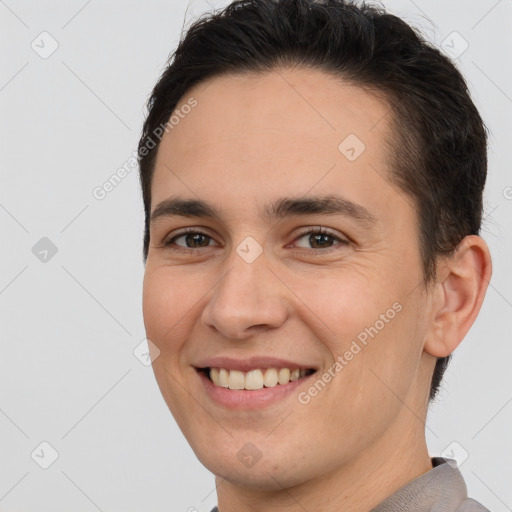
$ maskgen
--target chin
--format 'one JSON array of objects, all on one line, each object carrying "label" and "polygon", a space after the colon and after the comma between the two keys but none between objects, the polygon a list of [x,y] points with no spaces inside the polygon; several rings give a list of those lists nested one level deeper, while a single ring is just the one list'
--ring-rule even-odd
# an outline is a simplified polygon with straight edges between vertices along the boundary
[{"label": "chin", "polygon": [[[193,447],[194,452],[201,463],[213,474],[226,480],[236,486],[262,491],[280,491],[284,488],[289,488],[303,483],[315,477],[315,468],[311,461],[301,457],[300,463],[305,467],[299,467],[299,461],[294,460],[291,454],[278,453],[271,447],[267,447],[256,462],[250,461],[244,464],[242,451],[233,449],[227,443],[223,449],[212,449],[210,445],[199,448]],[[317,468],[320,473],[322,468]]]}]

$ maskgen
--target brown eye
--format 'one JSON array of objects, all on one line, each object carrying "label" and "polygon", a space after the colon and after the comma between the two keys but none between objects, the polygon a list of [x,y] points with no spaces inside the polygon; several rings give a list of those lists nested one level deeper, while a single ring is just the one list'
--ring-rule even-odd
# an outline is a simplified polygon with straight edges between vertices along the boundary
[{"label": "brown eye", "polygon": [[[214,239],[208,235],[204,233],[197,231],[189,230],[173,237],[164,242],[164,246],[169,246],[174,245],[178,247],[181,247],[190,249],[201,248],[210,246],[210,242]],[[176,242],[181,239],[184,239],[184,243],[178,243]]]},{"label": "brown eye", "polygon": [[306,239],[304,245],[295,243],[300,247],[305,248],[311,248],[315,250],[329,249],[337,245],[347,245],[348,241],[337,236],[322,228],[312,229],[301,234],[296,240]]}]

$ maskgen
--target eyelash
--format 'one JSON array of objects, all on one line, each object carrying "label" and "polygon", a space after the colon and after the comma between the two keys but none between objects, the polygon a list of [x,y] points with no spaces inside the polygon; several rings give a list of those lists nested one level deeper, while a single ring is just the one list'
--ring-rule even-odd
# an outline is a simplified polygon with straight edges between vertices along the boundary
[{"label": "eyelash", "polygon": [[[299,247],[299,250],[305,251],[311,254],[311,252],[316,253],[320,252],[325,253],[335,249],[338,245],[345,246],[349,244],[349,241],[334,234],[327,229],[322,227],[318,227],[314,228],[310,228],[297,236],[294,241],[296,241],[308,235],[317,234],[329,235],[333,239],[339,243],[336,245],[322,249],[315,248],[307,249]],[[184,253],[192,253],[196,252],[200,249],[206,249],[212,246],[196,248],[190,248],[182,246],[176,246],[180,248],[171,247],[176,239],[189,234],[200,234],[205,236],[212,240],[213,238],[208,234],[193,228],[185,228],[182,232],[163,242],[163,246],[173,251],[178,251]]]}]

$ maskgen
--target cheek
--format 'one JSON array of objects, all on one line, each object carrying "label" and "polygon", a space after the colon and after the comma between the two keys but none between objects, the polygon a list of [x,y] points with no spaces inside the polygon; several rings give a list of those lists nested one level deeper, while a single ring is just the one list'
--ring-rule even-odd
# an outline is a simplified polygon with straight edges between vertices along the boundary
[{"label": "cheek", "polygon": [[165,269],[155,270],[147,268],[144,276],[143,289],[143,314],[147,337],[159,348],[162,354],[176,351],[179,347],[180,333],[183,331],[187,316],[193,306],[195,300],[187,290],[189,289],[182,280],[174,278],[172,273]]},{"label": "cheek", "polygon": [[347,343],[354,338],[370,323],[375,321],[382,310],[386,311],[388,299],[376,285],[370,286],[368,280],[363,274],[354,272],[348,268],[340,270],[334,275],[314,275],[289,277],[290,286],[300,301],[296,301],[297,311],[303,311],[302,322],[314,329],[318,328],[314,333],[327,347],[334,356],[342,354],[348,349]]},{"label": "cheek", "polygon": [[[338,392],[345,396],[345,392],[351,394],[350,401],[354,409],[354,417],[368,419],[368,429],[378,431],[391,422],[404,403],[411,404],[416,400],[417,373],[422,351],[422,340],[416,306],[412,300],[406,300],[402,297],[389,295],[389,301],[385,301],[373,311],[369,312],[355,335],[350,336],[344,340],[344,357],[347,362],[343,372],[344,383],[340,379]],[[398,297],[402,300],[393,300]]]},{"label": "cheek", "polygon": [[192,315],[187,315],[199,298],[186,291],[191,288],[177,277],[177,273],[165,267],[154,268],[147,264],[143,285],[143,314],[146,333],[147,338],[157,347],[158,355],[153,361],[152,366],[159,388],[171,412],[181,428],[186,424],[187,416],[187,408],[193,407],[182,383],[186,378],[180,360],[183,356],[183,348],[191,328]]},{"label": "cheek", "polygon": [[398,404],[397,396],[404,397],[410,389],[421,355],[421,336],[416,297],[409,296],[404,286],[395,280],[371,279],[353,272],[342,273],[335,279],[296,280],[292,288],[307,307],[302,308],[303,314],[302,321],[313,329],[315,337],[321,341],[332,357],[333,365],[337,360],[343,366],[330,369],[336,375],[330,383],[333,393],[328,395],[334,409],[339,399],[360,411],[354,417],[372,416],[371,411],[382,409],[382,405],[391,402]]}]

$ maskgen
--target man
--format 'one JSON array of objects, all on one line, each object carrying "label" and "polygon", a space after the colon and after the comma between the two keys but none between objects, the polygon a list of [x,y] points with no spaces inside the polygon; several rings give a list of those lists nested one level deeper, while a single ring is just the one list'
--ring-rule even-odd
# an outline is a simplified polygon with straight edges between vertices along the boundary
[{"label": "man", "polygon": [[424,425],[428,404],[435,396],[449,358],[471,327],[480,309],[491,274],[490,252],[479,234],[486,169],[486,131],[457,68],[401,20],[376,8],[343,1],[281,0],[241,0],[190,27],[152,94],[139,148],[142,187],[146,216],[143,314],[156,378],[166,403],[200,461],[216,476],[219,511],[382,511],[408,510],[479,511],[488,509],[467,497],[467,488],[454,462],[428,454]]}]

